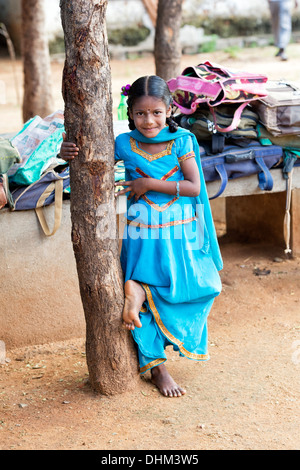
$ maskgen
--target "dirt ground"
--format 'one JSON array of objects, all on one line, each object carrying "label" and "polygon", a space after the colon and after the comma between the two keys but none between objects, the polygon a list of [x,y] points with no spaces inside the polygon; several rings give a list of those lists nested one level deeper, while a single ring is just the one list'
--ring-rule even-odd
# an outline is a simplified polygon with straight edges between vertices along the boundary
[{"label": "dirt ground", "polygon": [[[224,267],[222,272],[223,292],[216,300],[208,321],[210,361],[201,363],[179,357],[171,349],[168,353],[168,368],[176,380],[187,389],[187,394],[180,398],[163,398],[151,383],[148,375],[141,379],[136,390],[112,397],[95,394],[89,386],[85,355],[84,338],[58,343],[32,346],[7,352],[7,362],[0,366],[0,449],[5,450],[192,450],[291,450],[300,448],[299,422],[300,320],[300,259],[285,259],[282,247],[261,244],[253,245],[231,243],[220,238]],[[267,74],[270,79],[281,78],[300,80],[300,44],[294,44],[289,47],[290,61],[283,63],[274,59],[275,48],[241,50],[234,59],[226,53],[183,57],[183,65],[195,64],[207,59],[221,64]],[[11,64],[5,59],[0,61],[0,82],[5,90],[5,99],[0,102],[0,132],[14,132],[22,126],[20,108],[17,103]],[[120,87],[140,75],[154,72],[153,59],[149,58],[112,62],[113,92],[116,104]],[[55,103],[55,108],[63,107],[60,91],[62,61],[56,60],[52,62]],[[17,63],[19,87],[22,81],[21,64]],[[263,272],[269,274],[257,275],[257,267]]]}]

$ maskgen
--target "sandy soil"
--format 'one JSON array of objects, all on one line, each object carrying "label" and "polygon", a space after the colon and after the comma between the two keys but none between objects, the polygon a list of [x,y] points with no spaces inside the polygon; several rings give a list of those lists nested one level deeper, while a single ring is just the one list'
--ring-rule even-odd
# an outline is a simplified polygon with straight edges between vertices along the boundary
[{"label": "sandy soil", "polygon": [[[148,376],[141,379],[136,390],[112,397],[97,395],[90,389],[85,358],[84,338],[66,342],[35,346],[7,351],[7,362],[0,366],[0,449],[7,450],[39,449],[68,450],[76,449],[127,450],[228,450],[267,449],[282,450],[300,449],[299,425],[300,312],[300,260],[285,260],[282,247],[272,246],[235,244],[220,239],[225,266],[222,272],[223,292],[217,299],[209,318],[209,349],[211,360],[202,364],[179,357],[172,351],[168,352],[168,367],[175,379],[188,390],[182,398],[163,398],[151,383]],[[208,58],[215,62],[265,73],[271,78],[299,79],[300,63],[300,45],[290,45],[290,61],[283,63],[273,59],[275,50],[271,48],[246,50],[233,60],[225,53],[184,57],[182,65],[195,64]],[[0,132],[13,132],[21,127],[20,107],[17,103],[11,66],[8,60],[1,60],[0,65],[0,82],[5,83],[5,103],[0,104]],[[154,71],[152,58],[112,63],[113,91],[116,102],[121,85],[146,72]],[[62,62],[56,61],[52,63],[53,71],[56,108],[63,106],[60,94],[60,81]],[[268,275],[255,275],[255,268],[270,270]],[[21,64],[17,63],[19,83],[21,83]]]}]

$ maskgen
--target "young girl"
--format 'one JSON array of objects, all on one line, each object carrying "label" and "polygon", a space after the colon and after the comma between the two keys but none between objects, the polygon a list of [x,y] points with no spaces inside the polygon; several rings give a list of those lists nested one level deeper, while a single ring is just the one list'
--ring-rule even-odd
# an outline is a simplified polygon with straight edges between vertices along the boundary
[{"label": "young girl", "polygon": [[[151,379],[164,396],[177,397],[185,394],[185,390],[175,382],[168,372],[164,364],[166,360],[165,347],[170,344],[181,355],[194,360],[207,360],[207,318],[215,297],[221,292],[221,284],[218,270],[222,269],[222,261],[212,218],[201,166],[197,139],[188,131],[177,127],[171,114],[172,97],[165,81],[157,76],[146,76],[138,79],[130,87],[127,101],[130,132],[117,136],[115,144],[115,155],[117,160],[123,160],[126,171],[126,182],[122,182],[123,189],[118,192],[117,197],[128,192],[128,208],[121,252],[121,263],[125,278],[125,301],[123,314],[124,327],[131,331],[137,346],[141,374],[151,369]],[[61,158],[72,158],[79,150],[66,141],[61,148]]]}]

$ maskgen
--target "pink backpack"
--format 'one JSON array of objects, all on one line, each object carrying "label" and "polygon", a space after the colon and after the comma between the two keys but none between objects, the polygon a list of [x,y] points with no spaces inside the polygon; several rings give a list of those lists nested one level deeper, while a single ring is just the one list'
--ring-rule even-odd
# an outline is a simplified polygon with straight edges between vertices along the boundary
[{"label": "pink backpack", "polygon": [[[212,64],[208,62],[194,66],[190,66],[183,70],[182,75],[172,79],[167,82],[170,90],[173,96],[174,105],[178,107],[183,114],[191,114],[195,112],[199,104],[206,103],[209,107],[214,117],[216,130],[220,132],[229,132],[237,127],[243,110],[251,101],[267,96],[265,85],[267,81],[267,76],[245,72],[232,72],[216,64]],[[213,108],[223,103],[238,103],[231,125],[226,128],[220,128],[217,124],[215,117]]]}]

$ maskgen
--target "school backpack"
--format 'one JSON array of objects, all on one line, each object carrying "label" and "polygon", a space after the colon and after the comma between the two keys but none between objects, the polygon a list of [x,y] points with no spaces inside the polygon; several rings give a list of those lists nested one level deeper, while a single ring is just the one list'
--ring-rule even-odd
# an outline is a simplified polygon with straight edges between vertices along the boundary
[{"label": "school backpack", "polygon": [[[193,114],[202,104],[206,103],[209,107],[213,117],[215,129],[220,132],[230,132],[238,126],[243,109],[251,102],[267,95],[265,85],[268,79],[264,75],[245,72],[231,71],[225,68],[207,61],[196,66],[191,66],[184,69],[181,75],[168,81],[168,85],[173,97],[173,104],[184,114]],[[221,104],[232,103],[238,104],[231,121],[227,127],[219,127],[215,113],[215,108]]]},{"label": "school backpack", "polygon": [[211,155],[207,153],[204,147],[200,147],[200,151],[201,163],[204,176],[206,182],[220,181],[218,192],[209,198],[214,199],[218,197],[224,192],[229,180],[257,174],[258,180],[258,187],[262,190],[267,191],[271,191],[273,187],[273,180],[270,169],[279,165],[282,161],[283,152],[281,147],[273,145],[267,146],[263,146],[258,141],[254,141],[245,148],[234,145],[226,145],[223,151],[215,155]]},{"label": "school backpack", "polygon": [[[198,141],[199,145],[202,145],[203,141],[210,142],[212,154],[222,152],[226,144],[234,144],[242,146],[246,146],[249,141],[258,137],[256,128],[259,120],[258,116],[249,105],[245,107],[241,114],[240,120],[236,128],[229,132],[220,132],[216,130],[214,123],[214,117],[211,111],[207,105],[202,105],[191,115],[181,114],[175,118],[180,126],[189,130],[195,135]],[[219,127],[226,128],[231,124],[233,116],[236,110],[238,105],[232,104],[219,105],[215,110],[215,114]]]}]

